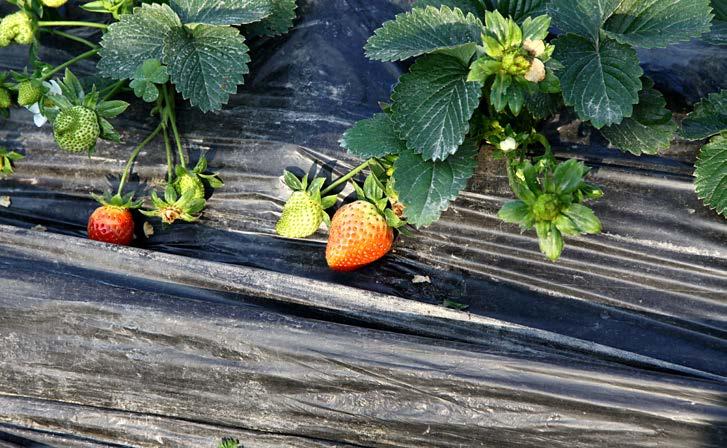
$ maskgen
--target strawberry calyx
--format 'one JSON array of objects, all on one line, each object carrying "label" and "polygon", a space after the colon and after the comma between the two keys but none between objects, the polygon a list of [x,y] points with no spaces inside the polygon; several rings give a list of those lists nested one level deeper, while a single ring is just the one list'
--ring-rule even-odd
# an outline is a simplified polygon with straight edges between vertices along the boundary
[{"label": "strawberry calyx", "polygon": [[91,193],[92,198],[103,206],[108,207],[125,210],[126,209],[138,209],[142,204],[142,200],[134,200],[134,192],[123,195],[117,193],[112,195],[112,192],[107,191],[102,195]]},{"label": "strawberry calyx", "polygon": [[307,176],[304,176],[300,179],[286,169],[283,176],[284,183],[291,189],[292,193],[286,202],[281,216],[276,225],[276,233],[282,236],[290,238],[305,238],[315,233],[323,222],[330,227],[330,216],[324,211],[337,203],[337,196],[333,195],[322,197],[321,189],[326,179],[321,177],[315,178],[309,183]]},{"label": "strawberry calyx", "polygon": [[353,181],[352,184],[357,194],[359,200],[365,201],[374,205],[376,209],[386,220],[388,227],[402,231],[407,224],[406,220],[401,217],[403,214],[403,205],[398,202],[398,197],[393,198],[389,196],[389,192],[393,190],[393,182],[384,185],[376,175],[372,174],[365,179],[363,188]]},{"label": "strawberry calyx", "polygon": [[160,198],[154,190],[151,194],[151,199],[153,207],[151,210],[141,210],[141,213],[150,217],[159,217],[164,224],[171,224],[179,220],[187,222],[192,222],[198,220],[202,211],[206,205],[206,201],[194,196],[193,190],[188,190],[180,195],[172,184],[168,184],[164,192],[164,197]]}]

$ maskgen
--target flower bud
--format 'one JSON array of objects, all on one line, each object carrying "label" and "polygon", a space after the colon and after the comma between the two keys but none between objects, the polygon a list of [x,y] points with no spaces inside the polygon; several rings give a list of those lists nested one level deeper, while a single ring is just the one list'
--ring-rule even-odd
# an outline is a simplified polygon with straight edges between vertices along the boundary
[{"label": "flower bud", "polygon": [[523,49],[534,57],[538,57],[542,55],[545,51],[545,45],[543,40],[534,40],[526,39],[523,44]]},{"label": "flower bud", "polygon": [[509,152],[518,148],[518,144],[516,140],[512,137],[507,137],[506,139],[499,143],[499,149],[503,151],[504,152]]},{"label": "flower bud", "polygon": [[524,76],[526,80],[534,83],[538,83],[544,80],[546,76],[545,64],[537,58],[532,61],[530,68]]}]

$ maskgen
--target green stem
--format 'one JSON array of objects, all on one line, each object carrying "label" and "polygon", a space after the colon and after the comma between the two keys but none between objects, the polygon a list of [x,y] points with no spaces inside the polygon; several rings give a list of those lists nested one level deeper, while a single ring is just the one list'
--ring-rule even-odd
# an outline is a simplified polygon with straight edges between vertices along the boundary
[{"label": "green stem", "polygon": [[352,178],[364,169],[369,166],[370,160],[367,161],[353,169],[347,174],[343,176],[321,191],[321,195],[324,196],[333,190],[340,185],[346,182]]},{"label": "green stem", "polygon": [[79,61],[90,57],[95,55],[99,52],[98,48],[87,51],[79,55],[60,65],[54,68],[45,74],[41,79],[43,81],[50,79],[54,74]]},{"label": "green stem", "polygon": [[167,162],[167,181],[171,183],[174,177],[173,157],[173,153],[172,149],[168,135],[166,124],[163,128],[163,133],[162,133],[165,145]]},{"label": "green stem", "polygon": [[170,93],[171,85],[169,85],[162,89],[165,96],[165,100],[169,113],[169,121],[171,125],[173,135],[176,145],[181,165],[186,169],[186,160],[181,142],[180,134],[179,134],[176,123],[176,118],[174,98],[173,92]]},{"label": "green stem", "polygon": [[102,94],[108,90],[110,91],[102,97],[102,101],[105,101],[111,98],[123,85],[125,81],[126,80],[120,80],[115,83],[109,86],[108,86],[98,93]]},{"label": "green stem", "polygon": [[133,150],[131,155],[127,162],[126,166],[119,185],[117,193],[120,196],[130,175],[133,164],[136,158],[139,154],[142,148],[144,148],[162,129],[164,123],[160,123],[154,131],[148,136]]},{"label": "green stem", "polygon": [[71,40],[81,43],[87,46],[92,49],[99,48],[98,45],[88,40],[78,36],[72,34],[57,30],[51,29],[46,30],[41,30],[50,34],[55,35]]},{"label": "green stem", "polygon": [[108,28],[108,25],[99,23],[83,21],[38,21],[37,24],[40,27],[66,26],[69,27],[86,27],[97,28],[105,30]]}]

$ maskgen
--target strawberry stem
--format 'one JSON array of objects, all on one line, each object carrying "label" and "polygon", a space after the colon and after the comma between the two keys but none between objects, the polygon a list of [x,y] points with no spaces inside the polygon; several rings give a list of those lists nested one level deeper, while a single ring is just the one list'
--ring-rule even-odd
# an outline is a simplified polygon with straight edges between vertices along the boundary
[{"label": "strawberry stem", "polygon": [[43,27],[61,26],[74,27],[86,27],[97,28],[105,30],[108,28],[108,25],[100,23],[91,22],[83,21],[38,21],[36,26]]},{"label": "strawberry stem", "polygon": [[172,181],[174,176],[173,157],[172,153],[172,149],[168,135],[167,130],[166,124],[164,124],[163,129],[163,133],[162,133],[165,145],[167,164],[167,180],[170,184]]},{"label": "strawberry stem", "polygon": [[133,150],[131,155],[126,164],[126,166],[119,185],[117,192],[118,195],[121,195],[128,179],[130,175],[133,164],[136,158],[139,154],[142,148],[143,148],[161,131],[163,127],[163,123],[160,123],[152,133],[148,136]]},{"label": "strawberry stem", "polygon": [[40,80],[43,81],[50,79],[54,74],[79,61],[90,57],[95,55],[99,52],[99,48],[95,48],[79,55],[54,68],[47,72]]},{"label": "strawberry stem", "polygon": [[105,101],[109,99],[122,87],[125,82],[125,80],[120,80],[115,83],[103,89],[98,93],[102,94],[108,91],[102,98],[102,101]]},{"label": "strawberry stem", "polygon": [[369,166],[370,160],[367,161],[353,169],[347,174],[343,176],[321,191],[321,195],[324,196],[333,190],[340,185],[348,181],[364,169]]},{"label": "strawberry stem", "polygon": [[84,44],[85,45],[92,49],[98,48],[98,45],[88,40],[78,36],[72,34],[57,30],[53,29],[43,29],[41,30],[50,34],[55,35]]},{"label": "strawberry stem", "polygon": [[174,93],[169,91],[172,89],[171,84],[161,89],[165,98],[165,108],[167,109],[173,135],[176,145],[181,166],[186,168],[186,160],[181,142],[181,139],[176,124],[176,117],[174,99]]}]

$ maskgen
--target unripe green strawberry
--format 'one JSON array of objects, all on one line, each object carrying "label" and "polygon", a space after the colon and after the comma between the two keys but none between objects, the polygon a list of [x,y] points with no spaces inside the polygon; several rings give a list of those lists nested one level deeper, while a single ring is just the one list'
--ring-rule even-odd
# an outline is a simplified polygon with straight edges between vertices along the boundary
[{"label": "unripe green strawberry", "polygon": [[96,113],[92,110],[82,106],[75,106],[59,113],[54,123],[53,129],[55,139],[60,148],[69,152],[81,152],[89,150],[94,147],[100,133],[100,129]]},{"label": "unripe green strawberry", "polygon": [[30,17],[24,11],[19,11],[15,13],[4,17],[0,23],[0,46],[7,46],[13,39],[16,43],[23,44],[31,44],[34,38],[33,27]]},{"label": "unripe green strawberry", "polygon": [[42,91],[40,87],[36,85],[33,85],[31,81],[24,81],[18,85],[18,104],[21,106],[28,106],[33,104],[39,101],[42,95]]},{"label": "unripe green strawberry", "polygon": [[276,225],[276,231],[279,235],[290,238],[304,238],[309,236],[316,232],[320,226],[323,220],[323,210],[320,202],[313,200],[306,191],[294,191],[285,205],[280,219]]},{"label": "unripe green strawberry", "polygon": [[185,173],[175,179],[174,187],[181,197],[188,191],[192,191],[192,198],[197,199],[205,199],[205,190],[204,185],[197,175]]},{"label": "unripe green strawberry", "polygon": [[58,8],[64,5],[69,0],[42,0],[43,5],[53,8]]},{"label": "unripe green strawberry", "polygon": [[12,104],[12,102],[9,91],[6,89],[2,87],[0,87],[0,109],[5,109],[9,108]]}]

